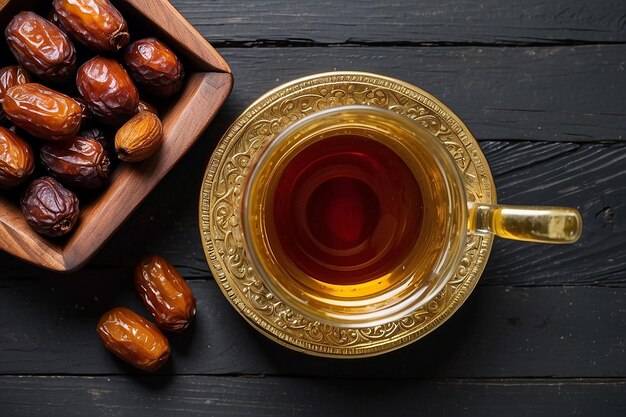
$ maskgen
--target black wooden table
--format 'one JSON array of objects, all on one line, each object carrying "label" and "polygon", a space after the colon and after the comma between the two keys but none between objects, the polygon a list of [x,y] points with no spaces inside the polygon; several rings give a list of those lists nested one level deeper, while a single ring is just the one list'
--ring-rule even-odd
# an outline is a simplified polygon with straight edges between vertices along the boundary
[{"label": "black wooden table", "polygon": [[[88,266],[68,276],[45,272],[0,253],[0,415],[133,415],[137,416],[244,415],[344,416],[349,415],[488,415],[493,416],[626,415],[626,87],[626,4],[624,0],[482,1],[427,0],[423,1],[177,0],[173,3],[220,51],[235,71],[235,90],[219,116],[197,144]],[[215,144],[236,115],[266,90],[296,77],[337,69],[371,71],[406,80],[434,94],[448,104],[467,124],[479,140],[495,175],[500,202],[515,204],[547,204],[579,207],[586,224],[582,239],[574,246],[542,246],[498,240],[478,288],[453,318],[429,336],[401,350],[371,359],[343,361],[315,358],[287,350],[258,335],[228,304],[212,279],[202,251],[197,224],[200,180]],[[144,312],[130,282],[132,265],[142,256],[155,252],[171,260],[189,282],[198,300],[198,317],[191,331],[172,338],[173,358],[157,375],[142,374],[117,360],[103,348],[94,330],[98,317],[108,308],[122,304]]]}]

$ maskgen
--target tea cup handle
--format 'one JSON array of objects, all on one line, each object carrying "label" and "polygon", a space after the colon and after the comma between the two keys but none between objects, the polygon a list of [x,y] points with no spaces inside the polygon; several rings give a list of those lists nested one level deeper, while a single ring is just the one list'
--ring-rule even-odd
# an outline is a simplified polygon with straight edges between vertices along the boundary
[{"label": "tea cup handle", "polygon": [[492,234],[509,239],[532,242],[560,244],[567,244],[577,242],[582,232],[582,217],[577,209],[563,207],[491,205],[476,203],[468,204],[469,212],[468,233],[481,235]]}]

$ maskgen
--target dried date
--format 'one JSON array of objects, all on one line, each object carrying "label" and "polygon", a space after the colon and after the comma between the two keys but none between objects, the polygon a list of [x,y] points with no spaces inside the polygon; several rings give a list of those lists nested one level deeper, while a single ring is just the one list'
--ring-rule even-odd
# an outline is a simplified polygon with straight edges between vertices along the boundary
[{"label": "dried date", "polygon": [[112,168],[116,161],[115,154],[115,150],[114,145],[113,138],[107,134],[101,129],[96,127],[93,127],[89,129],[81,130],[78,135],[79,136],[93,139],[99,142],[104,148],[107,152]]},{"label": "dried date", "polygon": [[145,306],[155,319],[159,327],[171,331],[181,331],[188,327],[196,312],[196,301],[187,283],[171,264],[161,257],[157,256],[151,256],[142,260],[135,268],[135,287]]},{"label": "dried date", "polygon": [[128,47],[124,55],[124,62],[134,80],[150,94],[159,97],[169,97],[176,93],[180,90],[185,74],[183,67],[180,61],[173,51],[160,41],[154,38],[146,38],[134,42]]},{"label": "dried date", "polygon": [[34,167],[34,158],[32,150],[29,144],[14,133],[8,129],[0,127],[0,187],[5,188],[13,187],[21,183],[25,180],[32,174]]},{"label": "dried date", "polygon": [[75,139],[46,145],[41,148],[40,157],[42,162],[50,174],[67,186],[90,189],[101,187],[106,184],[110,175],[110,163],[107,151],[97,140],[84,137],[76,137]]},{"label": "dried date", "polygon": [[21,209],[26,220],[30,227],[39,233],[51,237],[58,237],[69,233],[75,225],[79,216],[79,203],[78,199],[74,193],[64,187],[52,177],[42,177],[31,182],[21,198]]},{"label": "dried date", "polygon": [[119,11],[113,6],[109,0],[54,0],[53,6],[60,22],[73,37],[91,49],[104,52],[117,52],[129,43],[130,38],[126,21]]},{"label": "dried date", "polygon": [[62,83],[66,81],[74,74],[76,67],[76,52],[72,43],[65,33],[56,26],[33,12],[21,12],[12,19],[5,29],[5,35],[9,48],[19,63],[29,71],[45,81],[55,83]]},{"label": "dried date", "polygon": [[4,120],[5,117],[2,111],[1,106],[7,91],[12,86],[24,84],[31,82],[30,74],[20,66],[16,65],[12,65],[0,69],[0,122]]},{"label": "dried date", "polygon": [[7,118],[17,126],[36,137],[46,140],[60,140],[73,138],[80,129],[82,114],[82,110],[79,104],[71,98],[63,94],[36,83],[12,86],[6,93],[2,105],[3,111]]},{"label": "dried date", "polygon": [[107,141],[106,135],[105,135],[104,131],[98,128],[91,128],[89,129],[81,130],[78,135],[79,136],[94,139],[101,143],[102,144]]},{"label": "dried date", "polygon": [[156,326],[127,308],[119,307],[109,311],[102,316],[97,325],[97,332],[107,349],[119,358],[136,367],[146,371],[155,371],[165,364],[170,354],[169,342]]},{"label": "dried date", "polygon": [[22,67],[18,65],[12,65],[0,69],[0,103],[2,103],[8,89],[13,86],[18,85],[26,84],[31,82],[31,78],[29,73]]},{"label": "dried date", "polygon": [[136,87],[122,65],[113,59],[97,56],[88,61],[79,68],[77,75],[77,87],[82,97],[93,114],[105,123],[116,125],[122,124],[135,113],[139,102],[139,97]]}]

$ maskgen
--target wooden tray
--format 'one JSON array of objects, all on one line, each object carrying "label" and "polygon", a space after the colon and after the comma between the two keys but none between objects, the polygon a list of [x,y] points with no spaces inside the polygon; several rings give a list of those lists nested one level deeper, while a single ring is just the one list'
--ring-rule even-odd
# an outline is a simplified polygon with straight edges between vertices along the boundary
[{"label": "wooden tray", "polygon": [[[158,155],[140,164],[119,164],[113,175],[110,185],[93,201],[81,207],[80,221],[73,233],[65,239],[50,239],[40,236],[27,225],[15,198],[7,198],[0,194],[0,248],[24,260],[48,269],[60,271],[74,270],[86,263],[123,223],[157,184],[187,151],[209,124],[230,93],[233,83],[231,72],[226,62],[212,47],[180,14],[167,0],[120,0],[113,2],[123,14],[128,22],[132,39],[153,35],[167,43],[181,57],[187,76],[183,91],[161,114],[164,128],[164,144]],[[0,27],[4,28],[10,19],[21,10],[32,10],[46,16],[51,2],[42,7],[41,2],[34,0],[0,0]],[[3,40],[0,49],[0,67],[14,61]]]}]

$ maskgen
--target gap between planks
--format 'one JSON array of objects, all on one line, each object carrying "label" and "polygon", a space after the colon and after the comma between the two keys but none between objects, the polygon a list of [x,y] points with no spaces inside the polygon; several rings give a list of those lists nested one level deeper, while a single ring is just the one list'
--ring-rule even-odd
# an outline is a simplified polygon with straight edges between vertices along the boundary
[{"label": "gap between planks", "polygon": [[211,41],[211,45],[217,49],[226,49],[275,48],[344,47],[400,47],[431,48],[446,47],[457,48],[469,47],[492,48],[531,48],[561,47],[626,45],[626,42],[620,41],[601,41],[597,42],[591,41],[567,40],[549,40],[533,42],[495,42],[491,43],[479,42],[464,42],[426,41],[422,42],[402,41],[351,41],[327,43],[319,42],[309,39],[293,39],[289,40],[271,39],[256,39],[254,40],[231,41],[227,40],[215,40]]}]

